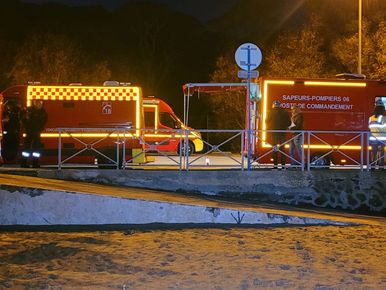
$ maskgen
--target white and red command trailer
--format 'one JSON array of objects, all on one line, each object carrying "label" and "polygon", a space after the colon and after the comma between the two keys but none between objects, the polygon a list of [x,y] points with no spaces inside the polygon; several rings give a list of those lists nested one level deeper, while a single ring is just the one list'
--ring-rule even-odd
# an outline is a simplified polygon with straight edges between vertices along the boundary
[{"label": "white and red command trailer", "polygon": [[258,157],[271,147],[267,132],[266,118],[274,101],[279,101],[282,107],[290,112],[291,106],[295,104],[299,105],[304,116],[304,130],[313,131],[326,131],[326,133],[318,132],[310,134],[309,140],[304,140],[304,148],[310,151],[310,160],[318,160],[319,164],[346,164],[353,163],[349,159],[359,160],[359,156],[367,144],[366,140],[361,140],[361,135],[349,132],[368,131],[368,119],[372,114],[376,100],[381,100],[386,104],[386,82],[377,80],[353,79],[316,79],[294,78],[260,78],[261,98],[258,108],[259,114],[258,127],[261,131],[259,141],[256,147]]}]

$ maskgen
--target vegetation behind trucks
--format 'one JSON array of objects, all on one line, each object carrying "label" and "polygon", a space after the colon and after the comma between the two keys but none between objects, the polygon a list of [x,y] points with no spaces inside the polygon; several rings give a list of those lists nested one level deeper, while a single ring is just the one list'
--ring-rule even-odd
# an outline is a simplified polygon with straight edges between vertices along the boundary
[{"label": "vegetation behind trucks", "polygon": [[[85,148],[85,144],[78,141],[80,140],[88,144],[95,144],[95,149],[113,160],[116,160],[116,142],[118,137],[114,132],[110,135],[102,130],[109,128],[126,128],[125,136],[126,140],[126,161],[144,149],[152,149],[160,151],[179,151],[182,138],[175,134],[176,129],[192,129],[184,126],[168,104],[158,98],[142,98],[141,88],[127,85],[118,86],[114,83],[106,86],[83,86],[79,85],[61,86],[19,85],[11,87],[2,92],[3,100],[0,115],[3,111],[5,102],[11,99],[19,104],[21,108],[26,108],[35,99],[41,99],[48,114],[48,119],[44,131],[41,135],[44,148],[41,164],[58,164],[58,142],[59,132],[52,130],[56,128],[76,129],[79,131],[70,133],[75,139],[66,134],[61,134],[62,144],[61,152],[63,160]],[[71,159],[70,163],[92,163],[97,159],[99,164],[107,162],[106,158],[92,150],[86,150]],[[189,135],[189,153],[202,151],[203,143],[199,132],[193,130]],[[8,163],[18,162],[20,146],[13,146],[14,154],[2,154],[3,162]],[[80,129],[93,128],[92,132],[79,132]],[[2,137],[2,147],[4,153],[7,146]],[[135,161],[144,162],[143,154]],[[21,143],[22,131],[19,137],[18,145]],[[144,115],[146,116],[147,124],[145,125]]]}]

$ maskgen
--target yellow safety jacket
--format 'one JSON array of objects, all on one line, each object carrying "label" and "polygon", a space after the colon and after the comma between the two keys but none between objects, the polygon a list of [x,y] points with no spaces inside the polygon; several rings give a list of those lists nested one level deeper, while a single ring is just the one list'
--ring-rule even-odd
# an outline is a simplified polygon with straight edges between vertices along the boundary
[{"label": "yellow safety jacket", "polygon": [[371,133],[370,137],[369,139],[374,141],[378,140],[379,141],[385,141],[386,139],[386,122],[385,117],[381,115],[379,116],[372,115],[369,119],[369,129]]}]

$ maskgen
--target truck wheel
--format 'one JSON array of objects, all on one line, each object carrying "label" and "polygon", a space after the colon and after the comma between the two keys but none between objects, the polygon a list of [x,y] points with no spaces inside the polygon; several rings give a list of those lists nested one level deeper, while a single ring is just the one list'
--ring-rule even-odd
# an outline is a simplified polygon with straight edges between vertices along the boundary
[{"label": "truck wheel", "polygon": [[311,160],[311,165],[320,168],[329,168],[330,164],[330,160],[329,156],[320,157],[324,155],[324,153],[316,153],[312,155]]},{"label": "truck wheel", "polygon": [[[111,163],[111,161],[103,157],[100,157],[100,155],[97,159],[98,169],[116,169],[116,164]],[[120,158],[118,165],[119,163],[119,168],[122,168],[123,163],[121,159]]]},{"label": "truck wheel", "polygon": [[[194,144],[190,141],[189,140],[187,151],[189,156],[193,154],[195,150],[194,149]],[[177,154],[180,155],[180,150],[182,151],[182,155],[185,155],[185,142],[182,142],[178,145]]]}]

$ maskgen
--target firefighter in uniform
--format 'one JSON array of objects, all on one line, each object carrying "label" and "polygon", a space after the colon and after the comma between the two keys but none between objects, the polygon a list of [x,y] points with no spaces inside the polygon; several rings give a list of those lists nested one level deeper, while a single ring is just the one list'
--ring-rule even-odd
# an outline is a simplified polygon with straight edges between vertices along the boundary
[{"label": "firefighter in uniform", "polygon": [[22,152],[21,165],[23,167],[28,167],[28,159],[32,156],[32,167],[36,168],[39,167],[39,161],[41,154],[42,144],[40,139],[40,135],[46,123],[47,119],[47,114],[43,106],[43,102],[39,100],[33,100],[31,106],[26,109],[24,117],[22,122],[25,130],[26,136],[24,140],[24,148]]},{"label": "firefighter in uniform", "polygon": [[20,131],[21,119],[22,111],[17,99],[11,98],[5,101],[4,106],[2,117],[2,126],[3,130],[2,132],[3,136],[2,141],[2,156],[4,161],[10,161],[16,158],[20,140]]},{"label": "firefighter in uniform", "polygon": [[369,143],[372,148],[371,151],[370,161],[370,165],[374,170],[376,165],[378,165],[380,170],[384,168],[384,150],[386,139],[386,119],[384,115],[385,108],[383,103],[380,99],[376,102],[373,114],[369,119],[369,128],[370,132]]},{"label": "firefighter in uniform", "polygon": [[290,117],[288,113],[285,109],[281,107],[281,103],[278,101],[273,101],[272,108],[267,117],[267,126],[269,130],[281,130],[281,132],[271,132],[271,136],[272,140],[271,143],[273,147],[273,153],[274,169],[278,169],[278,155],[280,152],[281,158],[280,156],[280,161],[283,169],[285,169],[285,162],[286,157],[284,151],[284,145],[286,142],[286,134],[285,130],[291,125],[291,121]]}]

